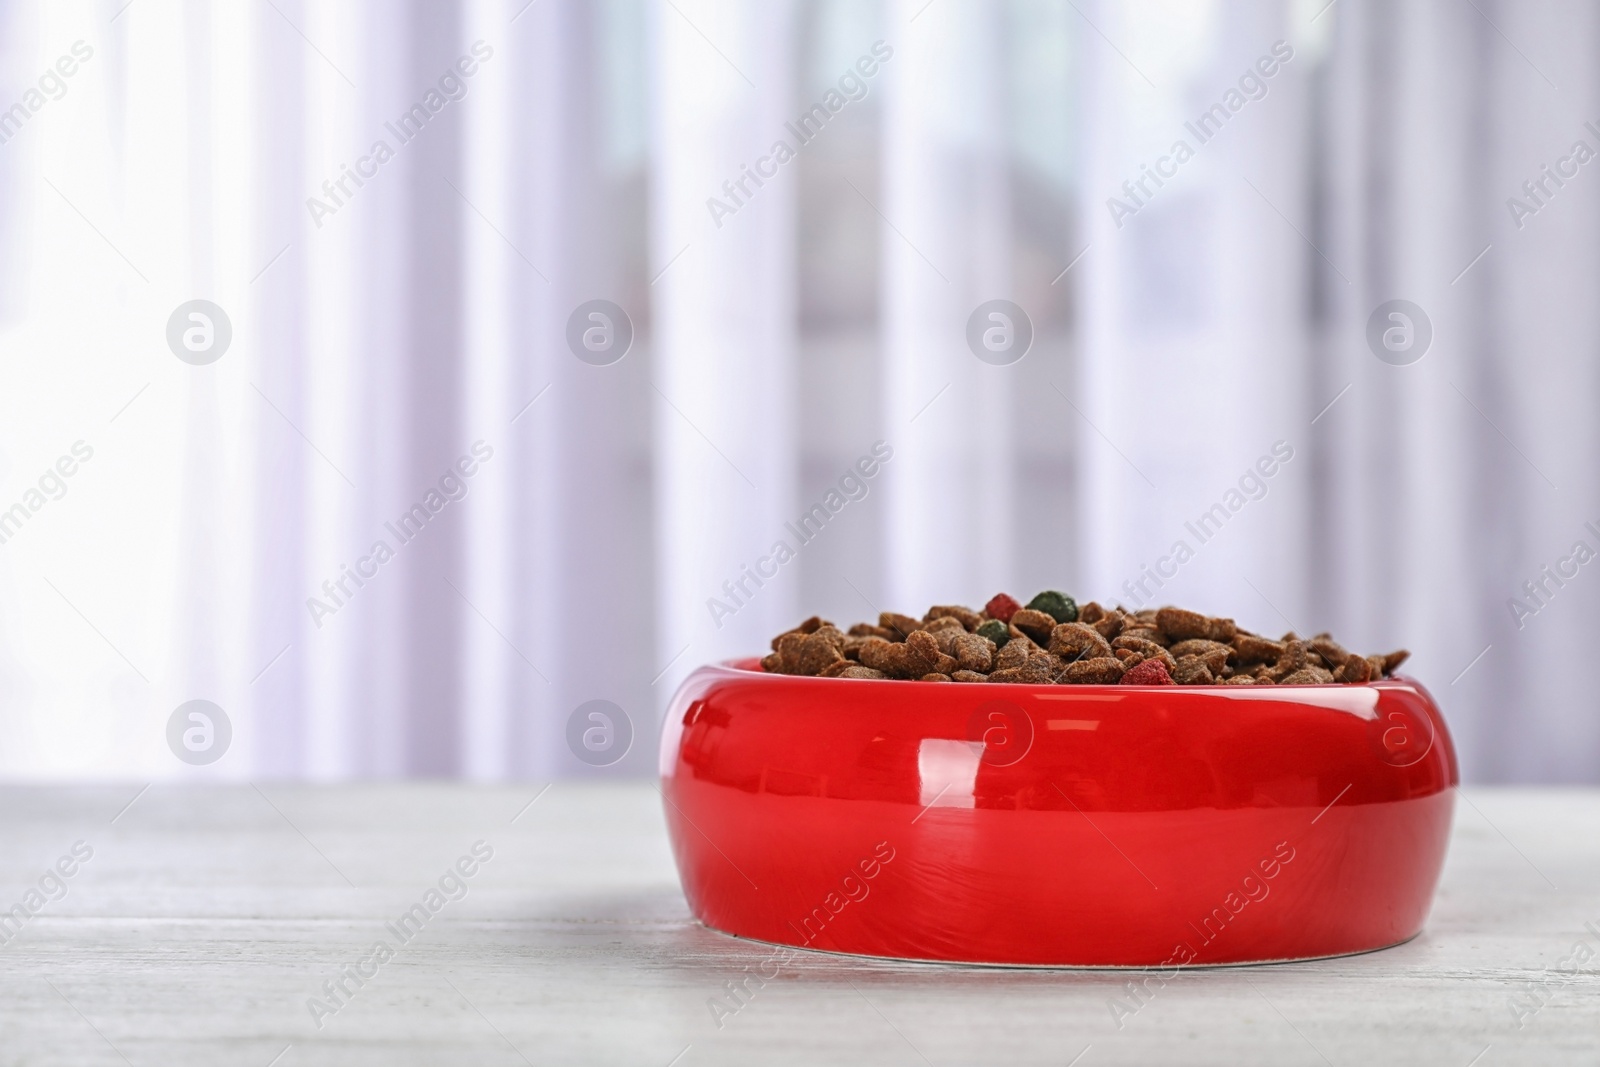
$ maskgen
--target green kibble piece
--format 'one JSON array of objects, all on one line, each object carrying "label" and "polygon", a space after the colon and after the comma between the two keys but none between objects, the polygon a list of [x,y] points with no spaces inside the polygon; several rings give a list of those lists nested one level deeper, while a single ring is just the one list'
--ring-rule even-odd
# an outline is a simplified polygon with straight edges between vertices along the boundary
[{"label": "green kibble piece", "polygon": [[977,635],[986,638],[995,644],[997,648],[1003,648],[1010,639],[1009,629],[1006,624],[996,619],[991,619],[982,623],[976,631]]},{"label": "green kibble piece", "polygon": [[1028,602],[1026,609],[1044,612],[1055,619],[1057,623],[1066,623],[1075,622],[1078,617],[1078,608],[1073,598],[1055,590],[1047,590],[1039,593]]}]

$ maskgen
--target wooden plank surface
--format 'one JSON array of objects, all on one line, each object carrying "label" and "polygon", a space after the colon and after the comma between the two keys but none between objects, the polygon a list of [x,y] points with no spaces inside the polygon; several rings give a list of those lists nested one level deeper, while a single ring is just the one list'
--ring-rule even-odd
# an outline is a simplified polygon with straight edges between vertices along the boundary
[{"label": "wooden plank surface", "polygon": [[[1600,791],[1470,790],[1458,810],[1444,884],[1424,934],[1386,952],[1318,963],[1190,971],[1164,986],[1119,1028],[1109,1007],[1127,974],[899,965],[804,953],[730,1015],[709,1006],[771,950],[709,932],[689,919],[665,839],[658,795],[650,784],[555,783],[546,790],[439,785],[178,787],[0,788],[0,910],[36,902],[40,907],[0,949],[0,1064],[167,1065],[637,1064],[652,1067],[758,1063],[1017,1064],[1468,1064],[1600,1063]],[[444,905],[418,931],[392,926],[445,877]],[[349,966],[371,976],[343,978],[347,996],[324,991]],[[1594,955],[1555,969],[1581,941]],[[394,950],[390,959],[372,955],[380,938]]]}]

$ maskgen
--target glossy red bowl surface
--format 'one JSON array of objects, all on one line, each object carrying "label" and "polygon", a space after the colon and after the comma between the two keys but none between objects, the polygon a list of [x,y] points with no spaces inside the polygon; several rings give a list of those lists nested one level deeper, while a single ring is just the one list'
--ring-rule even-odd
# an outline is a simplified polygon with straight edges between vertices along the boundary
[{"label": "glossy red bowl surface", "polygon": [[1404,677],[1355,686],[1265,687],[1031,686],[830,679],[767,674],[752,659],[698,669],[682,684],[669,710],[660,751],[666,819],[686,897],[695,915],[715,930],[772,943],[898,959],[1045,966],[1178,966],[1304,959],[1365,951],[1401,942],[1421,931],[1443,863],[1459,772],[1444,720],[1423,687]]}]

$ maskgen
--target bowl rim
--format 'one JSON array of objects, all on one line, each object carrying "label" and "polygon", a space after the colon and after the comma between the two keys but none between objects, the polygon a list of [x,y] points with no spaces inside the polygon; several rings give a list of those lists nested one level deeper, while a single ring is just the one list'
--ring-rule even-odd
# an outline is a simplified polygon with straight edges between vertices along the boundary
[{"label": "bowl rim", "polygon": [[1311,685],[1256,684],[1251,686],[1195,685],[1148,685],[990,682],[968,683],[925,682],[919,679],[871,679],[826,677],[818,675],[794,675],[769,672],[759,667],[760,656],[746,656],[727,659],[701,665],[696,670],[716,669],[744,676],[830,682],[843,682],[872,685],[891,684],[898,686],[943,686],[953,684],[963,690],[981,691],[988,688],[1008,691],[1027,690],[1079,690],[1087,692],[1169,692],[1226,694],[1230,691],[1280,690],[1287,693],[1300,692],[1345,691],[1386,688],[1398,685],[1426,693],[1419,681],[1407,675],[1397,674],[1361,683],[1322,683]]}]

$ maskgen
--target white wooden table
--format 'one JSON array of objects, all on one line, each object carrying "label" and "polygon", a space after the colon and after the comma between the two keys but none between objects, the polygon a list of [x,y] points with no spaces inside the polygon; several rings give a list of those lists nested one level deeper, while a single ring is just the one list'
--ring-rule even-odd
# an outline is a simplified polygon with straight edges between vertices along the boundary
[{"label": "white wooden table", "polygon": [[[1425,933],[1409,944],[1375,954],[1318,963],[1186,972],[1118,1029],[1108,1006],[1126,975],[887,964],[805,953],[718,1027],[707,1002],[770,950],[713,933],[690,921],[672,866],[657,794],[649,783],[556,783],[530,806],[539,788],[479,788],[437,785],[162,787],[123,787],[0,787],[0,908],[43,902],[0,950],[0,1064],[149,1065],[473,1064],[583,1063],[689,1067],[702,1063],[1079,1064],[1528,1064],[1600,1062],[1600,792],[1475,790],[1459,808],[1444,883]],[[472,872],[415,934],[392,925],[464,856]],[[1573,973],[1546,973],[1583,938],[1596,954]],[[370,974],[343,978],[348,997],[323,991],[348,966]],[[395,948],[391,959],[371,955],[379,938]],[[46,877],[63,856],[74,875]],[[1512,998],[1526,1008],[1519,1030]]]}]

